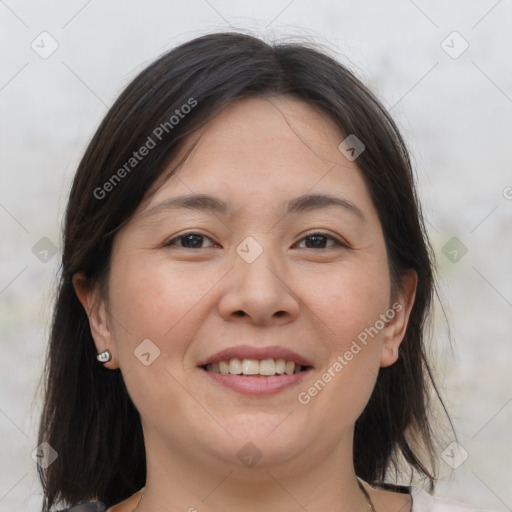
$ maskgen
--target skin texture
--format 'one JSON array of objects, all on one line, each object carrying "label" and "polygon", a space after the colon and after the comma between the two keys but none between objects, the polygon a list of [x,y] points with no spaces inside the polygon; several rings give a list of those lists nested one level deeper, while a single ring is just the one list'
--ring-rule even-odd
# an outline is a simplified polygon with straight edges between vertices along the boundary
[{"label": "skin texture", "polygon": [[[353,427],[372,393],[379,368],[395,363],[414,298],[416,274],[405,277],[401,290],[392,294],[384,240],[378,216],[358,167],[337,149],[345,136],[326,115],[291,97],[243,99],[229,105],[197,135],[201,138],[181,169],[144,203],[114,240],[107,298],[77,275],[74,289],[88,314],[97,352],[109,349],[114,357],[105,366],[111,369],[120,368],[131,397],[141,415],[146,446],[148,474],[143,501],[136,511],[236,511],[297,511],[303,506],[309,511],[367,511],[367,503],[357,485],[352,460]],[[246,396],[218,385],[197,366],[198,362],[222,349],[242,344],[257,346],[282,345],[310,359],[314,368],[302,384],[269,396]],[[298,403],[298,393],[307,390],[344,353],[363,330],[375,324],[395,303],[403,307],[308,404]],[[231,213],[162,210],[150,217],[146,212],[169,197],[206,192],[227,202]],[[364,219],[346,208],[334,207],[287,215],[284,203],[301,195],[324,192],[350,201],[362,212]],[[409,511],[409,496],[368,489],[377,510]],[[250,235],[264,251],[251,264],[240,257],[235,248]],[[133,353],[143,339],[151,339],[161,354],[147,367]],[[255,445],[262,457],[254,467],[245,467],[236,455],[249,441]],[[111,508],[110,512],[133,511],[141,493]],[[175,239],[174,246],[164,247],[165,242],[191,232],[205,237]],[[314,230],[328,237],[316,244],[308,238]]]}]

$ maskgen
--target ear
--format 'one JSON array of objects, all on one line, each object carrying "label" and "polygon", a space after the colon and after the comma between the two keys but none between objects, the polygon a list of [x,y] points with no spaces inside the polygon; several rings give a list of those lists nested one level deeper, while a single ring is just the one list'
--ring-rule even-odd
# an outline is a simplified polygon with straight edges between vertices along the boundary
[{"label": "ear", "polygon": [[394,300],[386,313],[388,320],[384,329],[384,340],[382,345],[381,362],[381,367],[386,367],[395,363],[398,358],[398,351],[405,334],[416,293],[417,283],[418,278],[416,272],[412,270],[402,278],[399,291],[395,296]]},{"label": "ear", "polygon": [[108,315],[107,305],[101,295],[99,286],[91,286],[85,276],[80,273],[76,273],[73,277],[72,281],[75,292],[88,317],[92,336],[98,353],[108,349],[112,355],[112,359],[102,365],[110,369],[115,369],[119,367],[117,361],[119,360],[110,325]]}]

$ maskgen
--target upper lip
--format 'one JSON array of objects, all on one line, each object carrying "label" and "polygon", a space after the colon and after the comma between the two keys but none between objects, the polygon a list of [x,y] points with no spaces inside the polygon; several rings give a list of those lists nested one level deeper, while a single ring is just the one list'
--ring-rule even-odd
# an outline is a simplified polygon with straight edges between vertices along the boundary
[{"label": "upper lip", "polygon": [[287,361],[292,361],[303,366],[308,366],[312,367],[312,363],[309,360],[293,351],[284,347],[278,346],[256,347],[245,345],[236,346],[224,349],[206,358],[198,363],[198,366],[203,366],[235,358],[242,359],[255,359],[259,360],[270,359],[283,359]]}]

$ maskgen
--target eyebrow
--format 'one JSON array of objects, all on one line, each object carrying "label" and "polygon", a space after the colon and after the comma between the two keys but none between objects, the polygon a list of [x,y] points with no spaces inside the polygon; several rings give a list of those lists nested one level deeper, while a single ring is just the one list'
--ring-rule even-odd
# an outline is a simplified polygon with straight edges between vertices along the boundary
[{"label": "eyebrow", "polygon": [[[228,214],[230,209],[226,203],[217,197],[205,194],[192,194],[188,195],[168,198],[149,209],[144,216],[149,217],[154,215],[163,211],[169,211],[182,209],[194,211],[207,211],[224,215]],[[286,203],[287,213],[292,214],[301,214],[330,207],[340,207],[364,220],[365,218],[362,212],[356,205],[349,201],[339,197],[326,194],[305,194],[291,200]]]}]

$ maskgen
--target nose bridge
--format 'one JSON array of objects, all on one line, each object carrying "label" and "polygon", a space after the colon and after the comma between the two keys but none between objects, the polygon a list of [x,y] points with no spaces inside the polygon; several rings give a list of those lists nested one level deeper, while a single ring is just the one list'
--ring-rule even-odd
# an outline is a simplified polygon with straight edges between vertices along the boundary
[{"label": "nose bridge", "polygon": [[244,280],[246,285],[264,289],[265,291],[269,287],[279,289],[284,285],[279,277],[279,273],[282,266],[280,263],[279,247],[275,247],[277,240],[269,236],[257,235],[249,235],[236,248],[237,256],[235,260],[235,266],[238,277]]},{"label": "nose bridge", "polygon": [[236,247],[236,254],[234,259],[233,272],[228,290],[221,302],[222,313],[226,316],[234,314],[239,316],[241,311],[254,320],[263,323],[270,320],[277,312],[281,315],[285,312],[294,317],[297,313],[298,307],[293,294],[286,282],[283,261],[278,245],[278,239],[261,235],[246,236]]}]

